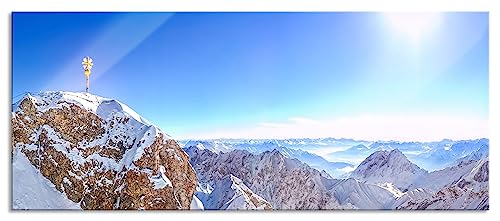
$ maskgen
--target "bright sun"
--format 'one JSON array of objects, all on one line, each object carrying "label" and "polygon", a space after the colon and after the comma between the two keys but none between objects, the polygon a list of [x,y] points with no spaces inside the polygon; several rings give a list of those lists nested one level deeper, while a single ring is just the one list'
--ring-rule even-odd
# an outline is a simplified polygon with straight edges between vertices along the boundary
[{"label": "bright sun", "polygon": [[422,37],[432,31],[439,24],[441,17],[439,13],[431,13],[407,12],[401,13],[397,12],[389,12],[384,14],[384,18],[387,20],[391,27],[401,34],[408,38],[411,42],[415,44],[419,43]]}]

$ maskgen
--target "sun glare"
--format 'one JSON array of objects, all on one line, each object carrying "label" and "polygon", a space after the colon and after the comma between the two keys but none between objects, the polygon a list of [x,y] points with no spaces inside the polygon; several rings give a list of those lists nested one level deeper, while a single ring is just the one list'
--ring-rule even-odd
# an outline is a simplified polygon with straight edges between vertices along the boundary
[{"label": "sun glare", "polygon": [[388,13],[384,13],[384,17],[392,28],[398,33],[403,35],[408,38],[411,42],[415,44],[419,43],[424,35],[429,34],[433,31],[440,22],[441,17],[439,13],[432,13],[406,12],[400,13],[390,12]]}]

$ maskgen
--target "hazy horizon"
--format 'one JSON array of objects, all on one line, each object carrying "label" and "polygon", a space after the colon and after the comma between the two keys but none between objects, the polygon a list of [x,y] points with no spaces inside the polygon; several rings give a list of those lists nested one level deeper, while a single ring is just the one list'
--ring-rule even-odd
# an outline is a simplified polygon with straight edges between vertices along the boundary
[{"label": "hazy horizon", "polygon": [[463,141],[478,140],[485,139],[489,140],[489,137],[466,138],[462,139],[453,139],[445,138],[437,140],[379,140],[354,139],[345,137],[336,137],[333,136],[329,137],[318,137],[314,138],[308,137],[301,137],[279,138],[223,138],[225,137],[217,138],[173,138],[183,142],[188,141],[200,141],[223,140],[281,140],[293,140],[310,139],[314,140],[319,139],[317,140],[324,139],[330,139],[341,140],[343,139],[348,140],[352,140],[358,142],[395,142],[410,143],[415,142],[426,143],[441,142],[447,140],[453,141],[454,142],[459,141]]}]

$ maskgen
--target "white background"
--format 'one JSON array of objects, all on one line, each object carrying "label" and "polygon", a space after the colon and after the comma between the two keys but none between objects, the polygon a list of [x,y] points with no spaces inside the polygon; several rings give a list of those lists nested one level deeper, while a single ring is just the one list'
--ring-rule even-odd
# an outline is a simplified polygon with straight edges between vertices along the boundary
[{"label": "white background", "polygon": [[[499,72],[499,27],[500,7],[497,0],[401,0],[397,1],[391,0],[352,0],[348,1],[330,0],[0,0],[0,123],[1,171],[0,194],[2,198],[0,202],[1,215],[0,220],[95,220],[138,220],[143,221],[155,219],[160,220],[237,220],[303,220],[311,221],[320,220],[437,220],[485,220],[500,219],[498,193],[500,189],[498,182],[498,153],[500,121],[499,116]],[[490,149],[490,211],[482,212],[452,211],[421,211],[411,212],[389,211],[313,211],[235,212],[220,212],[216,211],[194,212],[161,211],[157,212],[128,212],[124,211],[100,212],[49,211],[27,212],[11,211],[10,182],[10,146],[11,69],[11,11],[167,11],[171,12],[182,11],[490,11],[490,62],[489,127]]]}]

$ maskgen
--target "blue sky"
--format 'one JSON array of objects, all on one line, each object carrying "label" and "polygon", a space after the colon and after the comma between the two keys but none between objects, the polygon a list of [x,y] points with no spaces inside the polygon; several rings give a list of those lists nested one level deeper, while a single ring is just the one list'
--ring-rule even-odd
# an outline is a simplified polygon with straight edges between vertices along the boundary
[{"label": "blue sky", "polygon": [[[83,56],[92,56],[94,63],[90,83],[91,93],[120,100],[176,138],[255,137],[321,137],[326,136],[371,139],[407,139],[414,140],[480,137],[488,136],[488,13],[482,13],[246,13],[13,13],[13,96],[28,91],[59,90],[85,91],[85,82],[80,63]],[[399,127],[412,127],[404,131]]]}]

